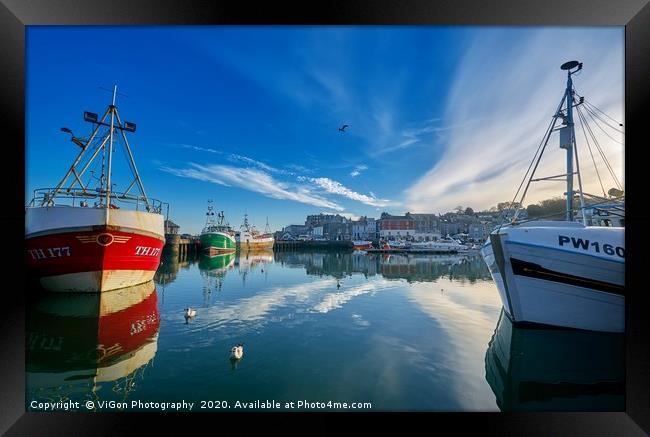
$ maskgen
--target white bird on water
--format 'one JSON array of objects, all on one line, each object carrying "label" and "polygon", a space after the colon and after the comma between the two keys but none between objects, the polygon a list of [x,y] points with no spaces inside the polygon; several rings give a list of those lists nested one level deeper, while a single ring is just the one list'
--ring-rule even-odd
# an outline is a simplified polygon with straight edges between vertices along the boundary
[{"label": "white bird on water", "polygon": [[230,355],[230,359],[233,360],[238,360],[242,358],[243,356],[243,343],[241,343],[231,349]]},{"label": "white bird on water", "polygon": [[196,316],[197,311],[194,309],[190,308],[186,308],[185,311],[185,317],[187,318],[191,318],[195,316]]}]

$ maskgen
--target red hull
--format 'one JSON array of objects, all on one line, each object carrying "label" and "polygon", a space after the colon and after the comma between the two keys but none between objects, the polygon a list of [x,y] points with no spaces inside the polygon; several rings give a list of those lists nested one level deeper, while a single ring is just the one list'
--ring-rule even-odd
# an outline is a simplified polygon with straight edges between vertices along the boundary
[{"label": "red hull", "polygon": [[[40,278],[56,277],[62,275],[71,275],[70,288],[55,291],[102,291],[140,284],[149,280],[159,265],[164,241],[156,237],[129,232],[113,230],[106,226],[95,226],[93,231],[73,231],[32,237],[26,240],[26,261],[29,269]],[[119,280],[112,280],[106,276],[120,274]],[[73,275],[87,272],[87,275]],[[41,283],[48,288],[43,279]],[[132,276],[129,272],[135,272]]]}]

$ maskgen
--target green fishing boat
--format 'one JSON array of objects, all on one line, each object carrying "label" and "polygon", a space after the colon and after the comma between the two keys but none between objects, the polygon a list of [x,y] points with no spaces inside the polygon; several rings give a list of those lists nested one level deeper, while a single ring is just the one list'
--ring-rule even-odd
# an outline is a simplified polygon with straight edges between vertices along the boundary
[{"label": "green fishing boat", "polygon": [[235,232],[225,220],[225,216],[222,210],[215,216],[211,200],[208,200],[208,207],[206,224],[200,235],[200,242],[202,251],[212,255],[233,252],[236,250],[236,244],[234,236]]}]

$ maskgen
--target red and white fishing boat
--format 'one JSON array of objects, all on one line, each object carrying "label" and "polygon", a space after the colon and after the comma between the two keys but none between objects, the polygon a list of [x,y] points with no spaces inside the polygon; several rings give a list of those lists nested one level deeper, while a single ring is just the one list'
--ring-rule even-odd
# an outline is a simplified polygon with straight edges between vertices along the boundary
[{"label": "red and white fishing boat", "polygon": [[[114,87],[112,102],[101,117],[86,111],[83,118],[94,126],[88,139],[76,138],[69,128],[61,128],[81,150],[68,170],[56,187],[35,190],[34,195],[26,211],[26,260],[28,267],[39,279],[42,286],[47,290],[66,292],[101,292],[141,284],[151,280],[159,264],[164,241],[164,218],[161,213],[162,203],[147,196],[141,180],[125,132],[135,132],[136,124],[121,120],[115,102],[118,87]],[[112,183],[114,147],[121,144],[124,148],[132,179],[124,192],[116,192]],[[101,176],[95,177],[96,171],[88,171],[94,162],[98,167],[101,159]],[[135,186],[140,194],[129,194]],[[82,181],[90,175],[90,180]]]}]

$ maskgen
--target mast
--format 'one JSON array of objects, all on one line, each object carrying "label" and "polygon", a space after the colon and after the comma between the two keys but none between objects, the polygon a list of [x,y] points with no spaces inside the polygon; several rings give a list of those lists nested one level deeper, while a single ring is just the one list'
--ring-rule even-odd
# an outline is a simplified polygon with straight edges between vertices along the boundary
[{"label": "mast", "polygon": [[213,224],[214,224],[214,215],[213,208],[212,204],[213,202],[210,198],[208,201],[208,208],[206,214],[207,218],[206,219],[206,228]]},{"label": "mast", "polygon": [[[570,61],[565,63],[561,67],[562,70],[567,70],[567,86],[565,91],[566,107],[566,116],[564,120],[565,127],[561,129],[560,147],[566,149],[567,153],[566,192],[566,221],[573,221],[573,156],[575,136],[573,117],[573,93],[572,74],[582,69],[582,63],[575,61]],[[577,67],[574,71],[570,70]]]},{"label": "mast", "polygon": [[[127,137],[125,132],[135,132],[137,124],[127,121],[122,122],[115,103],[117,94],[124,95],[117,92],[117,88],[115,84],[112,91],[112,101],[100,119],[96,113],[84,111],[84,120],[93,124],[93,132],[87,140],[75,137],[73,133],[69,128],[63,127],[61,131],[71,134],[71,141],[82,149],[58,185],[46,195],[41,205],[51,204],[54,198],[61,192],[74,198],[75,194],[73,190],[78,183],[84,197],[94,197],[95,191],[89,192],[89,186],[84,185],[81,179],[101,152],[101,173],[97,195],[102,206],[109,209],[111,202],[111,198],[135,200],[137,202],[144,201],[148,213],[152,211],[159,213],[159,209],[152,205],[147,196],[134,159]],[[134,178],[123,193],[112,193],[112,160],[115,144],[120,139],[116,137],[118,129],[122,136],[129,166]],[[108,134],[102,134],[100,141],[95,147],[91,145],[99,133],[102,127],[108,127]],[[131,189],[137,185],[140,191],[140,195],[127,197]],[[66,183],[72,175],[72,182],[65,188]],[[110,122],[107,120],[110,115]]]},{"label": "mast", "polygon": [[114,86],[112,99],[112,103],[110,107],[111,120],[110,124],[108,158],[106,180],[106,208],[110,208],[111,182],[111,174],[113,147],[114,132],[115,112],[115,102],[117,90],[117,86],[115,84]]},{"label": "mast", "polygon": [[244,222],[242,226],[245,231],[250,232],[250,229],[247,217],[247,214],[245,214],[244,218]]}]

